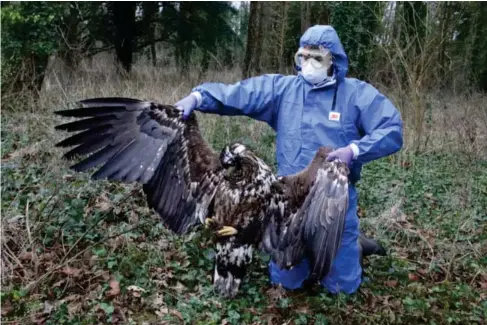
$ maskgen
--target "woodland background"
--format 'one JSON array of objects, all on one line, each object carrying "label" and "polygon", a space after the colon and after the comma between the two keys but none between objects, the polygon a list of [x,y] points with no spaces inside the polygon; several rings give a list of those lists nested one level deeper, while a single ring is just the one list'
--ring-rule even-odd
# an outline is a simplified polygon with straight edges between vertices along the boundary
[{"label": "woodland background", "polygon": [[[170,324],[487,324],[487,94],[487,5],[480,2],[138,2],[29,2],[1,1],[1,96],[2,274],[1,308],[2,322],[13,324],[88,324],[97,323]],[[357,295],[332,297],[320,288],[285,293],[269,285],[264,254],[258,257],[238,299],[228,301],[215,296],[211,289],[212,250],[205,232],[178,238],[163,228],[155,215],[147,207],[139,186],[89,181],[88,176],[71,173],[54,144],[65,135],[53,130],[62,120],[51,112],[71,106],[76,100],[97,96],[125,96],[175,103],[200,82],[215,81],[230,83],[264,73],[294,74],[293,59],[302,32],[314,24],[333,24],[350,59],[349,76],[369,81],[395,103],[404,120],[404,148],[397,154],[366,165],[359,185],[362,231],[377,238],[388,248],[388,257],[368,259],[367,278]],[[270,165],[275,166],[274,133],[268,126],[244,117],[217,117],[198,113],[205,137],[217,150],[230,141],[241,141],[258,152]]]}]

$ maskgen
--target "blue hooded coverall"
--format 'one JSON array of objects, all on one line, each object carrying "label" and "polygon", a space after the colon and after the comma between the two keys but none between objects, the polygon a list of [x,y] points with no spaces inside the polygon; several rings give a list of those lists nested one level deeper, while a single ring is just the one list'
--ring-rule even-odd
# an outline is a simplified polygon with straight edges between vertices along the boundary
[{"label": "blue hooded coverall", "polygon": [[[224,115],[245,115],[267,123],[276,131],[276,152],[279,176],[296,173],[308,166],[319,146],[330,146],[336,149],[354,143],[359,147],[359,153],[351,166],[351,179],[349,208],[347,212],[342,242],[330,272],[320,283],[333,293],[344,292],[349,294],[355,292],[360,285],[362,272],[359,260],[359,249],[358,245],[359,223],[357,212],[358,195],[354,183],[360,179],[361,166],[368,162],[394,153],[402,147],[402,120],[398,111],[389,100],[370,84],[353,78],[345,78],[348,68],[348,59],[336,32],[332,26],[316,25],[308,29],[300,38],[300,46],[315,45],[322,45],[332,51],[336,83],[310,84],[300,74],[287,76],[276,74],[268,74],[247,79],[235,84],[203,83],[192,90],[201,94],[201,102],[198,109],[203,112]],[[270,265],[270,278],[272,283],[279,284],[288,289],[300,288],[308,275],[308,263],[306,259],[290,270],[281,270],[271,260]],[[332,111],[340,114],[338,118],[336,114],[330,115]]]}]

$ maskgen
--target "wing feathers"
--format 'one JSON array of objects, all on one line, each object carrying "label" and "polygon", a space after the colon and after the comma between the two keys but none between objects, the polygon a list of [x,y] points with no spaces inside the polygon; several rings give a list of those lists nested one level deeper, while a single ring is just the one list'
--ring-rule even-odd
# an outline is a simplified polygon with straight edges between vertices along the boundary
[{"label": "wing feathers", "polygon": [[[285,204],[285,209],[278,209],[276,204],[271,204],[268,212],[269,218],[263,240],[264,249],[268,252],[280,268],[289,268],[299,263],[306,257],[310,259],[311,265],[311,277],[322,279],[330,270],[341,241],[345,217],[348,206],[348,170],[342,166],[340,162],[332,162],[323,162],[321,167],[317,169],[313,181],[308,185],[303,180],[309,179],[310,175],[301,173],[294,176],[287,177],[283,186],[286,190],[276,193],[275,197],[281,204]],[[300,189],[307,186],[310,188],[303,194]]]},{"label": "wing feathers", "polygon": [[115,117],[112,113],[108,115],[96,116],[95,117],[69,123],[66,123],[55,127],[55,129],[60,130],[64,130],[72,132],[73,131],[80,131],[92,128],[96,126],[100,126],[104,125],[108,122]]},{"label": "wing feathers", "polygon": [[319,279],[328,274],[330,270],[340,244],[342,236],[346,211],[348,207],[348,181],[346,177],[342,175],[337,167],[338,162],[327,163],[326,170],[320,169],[317,172],[316,181],[307,200],[311,199],[309,209],[305,223],[307,225],[303,234],[303,239],[307,246],[311,248],[310,256],[312,264],[311,273],[311,277]]},{"label": "wing feathers", "polygon": [[196,120],[193,115],[186,121],[180,120],[181,112],[173,107],[135,99],[111,97],[113,98],[95,98],[80,101],[81,108],[56,112],[56,114],[67,117],[82,118],[80,120],[59,125],[55,129],[71,132],[82,131],[59,142],[56,146],[63,147],[77,146],[63,155],[67,159],[72,159],[78,156],[89,155],[70,168],[79,171],[85,171],[94,167],[99,167],[92,176],[93,179],[106,179],[127,182],[138,182],[143,184],[149,206],[154,208],[171,229],[179,233],[184,233],[197,223],[204,221],[220,179],[218,175],[218,157],[205,142],[199,132]]},{"label": "wing feathers", "polygon": [[[56,111],[55,114],[67,117],[83,117],[100,116],[113,114],[118,113],[123,113],[127,108],[119,103],[118,103],[111,105],[107,105],[103,107],[97,106],[92,106],[84,107],[76,109]],[[85,101],[81,101],[80,104],[89,104]]]},{"label": "wing feathers", "polygon": [[88,105],[91,107],[97,107],[101,106],[106,107],[119,107],[124,104],[129,110],[137,106],[134,104],[140,104],[145,102],[137,99],[122,97],[101,97],[99,98],[94,98],[81,100],[80,103],[83,105]]},{"label": "wing feathers", "polygon": [[101,125],[77,134],[66,139],[55,145],[58,147],[67,147],[93,141],[98,139],[102,136],[104,136],[111,133],[111,125]]},{"label": "wing feathers", "polygon": [[128,141],[124,142],[118,146],[118,151],[106,162],[104,166],[100,168],[97,172],[93,174],[92,179],[101,179],[106,178],[116,180],[122,180],[115,175],[120,169],[123,166],[127,163],[124,159],[124,152],[129,149],[132,144],[135,140],[131,139]]}]

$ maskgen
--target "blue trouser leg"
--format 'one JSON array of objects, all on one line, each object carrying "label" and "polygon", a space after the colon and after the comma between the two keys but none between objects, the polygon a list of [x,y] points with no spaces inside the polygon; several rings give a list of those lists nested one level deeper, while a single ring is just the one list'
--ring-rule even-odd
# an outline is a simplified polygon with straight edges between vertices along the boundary
[{"label": "blue trouser leg", "polygon": [[291,270],[279,269],[277,265],[271,260],[269,267],[270,271],[270,280],[272,284],[280,284],[285,288],[290,290],[295,289],[302,287],[304,281],[308,278],[309,274],[309,267],[308,260],[304,259],[301,263],[292,268]]},{"label": "blue trouser leg", "polygon": [[[347,212],[341,245],[338,251],[330,272],[320,283],[332,293],[344,292],[350,294],[356,291],[360,285],[362,272],[359,260],[359,249],[358,245],[359,227],[359,220],[357,214],[357,206],[358,196],[354,186],[350,186],[350,197],[349,208]],[[272,284],[281,284],[284,288],[291,289],[295,289],[300,288],[309,275],[309,268],[307,258],[290,270],[285,270],[279,269],[275,263],[271,261],[269,266],[270,270],[270,279]]]}]

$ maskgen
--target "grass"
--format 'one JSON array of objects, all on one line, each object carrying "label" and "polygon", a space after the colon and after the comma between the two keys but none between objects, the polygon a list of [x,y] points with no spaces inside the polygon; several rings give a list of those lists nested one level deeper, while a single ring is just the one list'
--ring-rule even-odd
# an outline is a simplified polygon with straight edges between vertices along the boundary
[{"label": "grass", "polygon": [[[450,98],[432,97],[431,120],[426,133],[429,143],[421,153],[413,153],[408,142],[401,153],[369,164],[363,169],[359,204],[363,230],[379,239],[388,248],[389,256],[367,260],[367,278],[357,294],[332,296],[319,287],[291,292],[284,292],[270,286],[267,271],[268,256],[259,255],[237,299],[223,300],[212,292],[211,277],[213,251],[207,234],[202,231],[178,238],[162,227],[156,215],[147,208],[140,186],[90,181],[89,175],[72,173],[53,144],[64,136],[52,128],[62,121],[51,113],[77,99],[95,96],[128,96],[174,102],[202,80],[192,77],[184,82],[171,71],[136,68],[133,77],[122,79],[96,66],[88,66],[70,81],[54,75],[35,106],[11,108],[2,114],[2,321],[7,324],[90,324],[99,323],[136,324],[477,324],[485,324],[487,317],[487,161],[485,155],[485,125],[472,119],[486,112],[475,108],[478,103],[485,104],[486,97]],[[205,137],[217,148],[230,141],[238,140],[252,146],[269,164],[275,164],[273,132],[266,126],[243,117],[231,118],[200,115]],[[459,107],[468,108],[467,120],[444,129]],[[236,81],[238,77],[235,72],[225,72],[220,75],[207,75],[204,80]],[[476,123],[473,141],[464,135],[473,133],[471,123]],[[443,102],[448,102],[447,112],[443,111]]]}]

